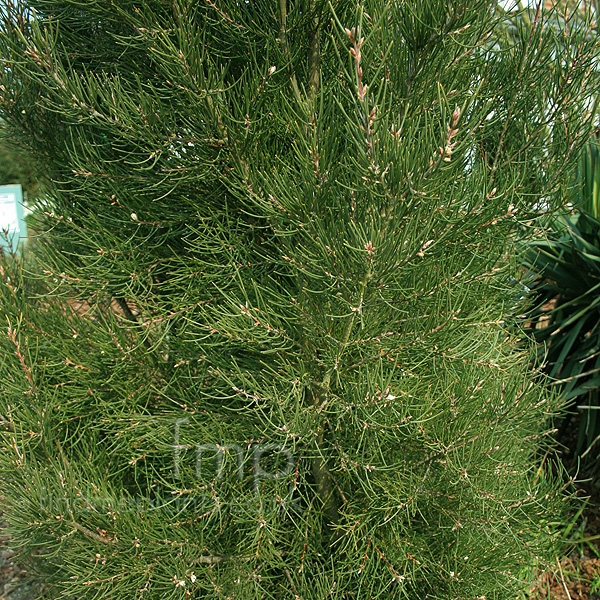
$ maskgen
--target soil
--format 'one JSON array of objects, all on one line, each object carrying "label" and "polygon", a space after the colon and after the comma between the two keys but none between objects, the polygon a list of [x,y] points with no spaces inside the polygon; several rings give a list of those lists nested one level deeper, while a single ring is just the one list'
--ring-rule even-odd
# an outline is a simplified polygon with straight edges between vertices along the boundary
[{"label": "soil", "polygon": [[531,600],[600,600],[600,594],[594,584],[600,575],[600,558],[581,560],[566,558],[561,561],[559,569],[557,564],[556,571],[544,573],[536,585],[531,591]]},{"label": "soil", "polygon": [[530,591],[530,600],[600,600],[600,506],[595,503],[590,503],[573,529],[571,537],[573,541],[589,538],[596,538],[586,542],[573,544],[573,551],[559,562],[551,569],[542,574],[535,585]]}]

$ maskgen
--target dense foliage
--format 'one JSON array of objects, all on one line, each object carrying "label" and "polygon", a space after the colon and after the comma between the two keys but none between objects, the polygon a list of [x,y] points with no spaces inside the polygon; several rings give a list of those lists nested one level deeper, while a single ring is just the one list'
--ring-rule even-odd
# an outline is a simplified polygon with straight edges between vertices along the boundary
[{"label": "dense foliage", "polygon": [[16,138],[34,152],[48,180],[36,227],[40,235],[26,276],[16,260],[3,265],[0,300],[3,322],[0,408],[2,492],[12,532],[55,595],[65,598],[413,599],[513,599],[549,556],[563,503],[560,481],[550,474],[543,458],[558,401],[548,394],[507,321],[519,296],[508,284],[516,273],[511,233],[556,196],[593,125],[597,42],[582,25],[543,12],[510,16],[487,0],[338,1],[124,0],[7,2],[1,33],[0,113]]},{"label": "dense foliage", "polygon": [[7,142],[0,139],[0,185],[21,184],[25,193],[35,196],[38,191],[40,174],[36,173],[35,167],[32,160],[27,154],[12,146]]},{"label": "dense foliage", "polygon": [[545,369],[570,408],[560,428],[566,434],[576,407],[581,412],[577,443],[574,449],[579,463],[583,457],[586,474],[597,474],[598,444],[600,433],[599,394],[600,384],[600,148],[595,137],[586,145],[574,173],[572,194],[573,203],[558,214],[546,215],[540,219],[540,234],[524,243],[523,263],[527,270],[524,275],[534,305],[526,331],[537,341],[536,353],[545,363]]}]

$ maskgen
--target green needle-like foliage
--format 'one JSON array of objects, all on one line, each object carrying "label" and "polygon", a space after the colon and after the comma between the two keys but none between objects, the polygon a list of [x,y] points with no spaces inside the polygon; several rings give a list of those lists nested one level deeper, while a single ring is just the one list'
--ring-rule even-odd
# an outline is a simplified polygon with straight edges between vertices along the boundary
[{"label": "green needle-like foliage", "polygon": [[594,128],[597,42],[584,25],[540,11],[509,16],[488,0],[447,1],[203,0],[41,0],[5,3],[1,34],[0,114],[20,143],[31,148],[47,180],[46,199],[37,206],[39,239],[25,269],[17,256],[3,264],[0,303],[3,319],[0,413],[3,508],[13,536],[53,595],[63,598],[275,600],[514,599],[549,559],[565,503],[560,481],[547,468],[548,437],[559,403],[546,389],[507,321],[519,297],[509,283],[517,270],[511,233],[559,195],[580,148]]}]

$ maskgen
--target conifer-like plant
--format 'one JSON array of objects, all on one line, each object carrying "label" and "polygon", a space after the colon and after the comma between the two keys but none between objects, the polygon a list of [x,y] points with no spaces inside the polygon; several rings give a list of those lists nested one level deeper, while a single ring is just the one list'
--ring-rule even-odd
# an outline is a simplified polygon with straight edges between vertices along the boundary
[{"label": "conifer-like plant", "polygon": [[0,308],[3,316],[0,412],[3,511],[12,535],[51,596],[64,598],[273,600],[514,599],[551,555],[565,496],[544,458],[558,401],[547,393],[508,319],[519,298],[508,284],[516,272],[511,233],[555,199],[594,123],[596,39],[582,24],[543,10],[515,16],[488,0],[278,0],[31,0],[6,0],[2,14],[0,112],[16,141],[30,149],[45,177],[45,194],[36,207],[38,238],[27,256],[5,259],[0,276]]}]

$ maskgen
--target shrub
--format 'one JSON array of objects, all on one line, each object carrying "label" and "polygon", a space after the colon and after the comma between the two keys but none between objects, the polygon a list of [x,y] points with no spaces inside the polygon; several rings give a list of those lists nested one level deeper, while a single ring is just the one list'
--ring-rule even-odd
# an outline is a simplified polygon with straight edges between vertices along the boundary
[{"label": "shrub", "polygon": [[508,282],[516,272],[511,233],[555,196],[593,125],[596,42],[581,26],[564,19],[559,30],[545,25],[551,14],[510,15],[488,1],[345,2],[125,1],[8,1],[0,39],[3,58],[0,110],[13,132],[34,151],[49,180],[38,214],[34,265],[24,274],[15,261],[4,264],[0,303],[7,329],[2,338],[2,493],[15,544],[30,553],[33,568],[62,598],[409,599],[513,599],[550,555],[564,500],[559,482],[542,459],[558,401],[548,394],[505,321],[516,300]]}]

